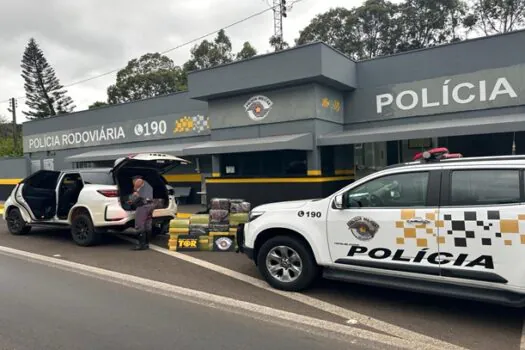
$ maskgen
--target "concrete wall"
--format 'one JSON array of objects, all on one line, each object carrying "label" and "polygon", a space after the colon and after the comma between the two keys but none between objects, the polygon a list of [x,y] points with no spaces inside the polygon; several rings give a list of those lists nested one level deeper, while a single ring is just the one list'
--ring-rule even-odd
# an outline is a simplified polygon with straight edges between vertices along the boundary
[{"label": "concrete wall", "polygon": [[[42,120],[27,122],[23,124],[24,153],[65,149],[82,148],[93,146],[106,146],[116,144],[132,143],[181,138],[210,134],[207,116],[207,103],[190,99],[187,92],[184,92],[145,100],[88,110]],[[191,123],[185,123],[184,120],[191,120]]]},{"label": "concrete wall", "polygon": [[343,89],[353,89],[356,85],[355,63],[342,54],[322,43],[314,43],[274,53],[258,56],[242,61],[208,69],[192,72],[188,75],[188,85],[190,96],[197,99],[208,100],[279,87],[301,84],[308,82],[320,82]]},{"label": "concrete wall", "polygon": [[24,157],[20,158],[0,158],[0,179],[23,179],[28,175],[29,171],[29,162],[27,158]]},{"label": "concrete wall", "polygon": [[[32,160],[45,159],[49,158],[54,159],[55,169],[69,169],[73,167],[72,162],[67,160],[68,157],[88,152],[99,150],[120,150],[125,149],[129,151],[129,153],[133,153],[133,147],[142,147],[151,146],[151,147],[169,144],[188,143],[196,143],[208,141],[210,138],[209,134],[206,136],[194,137],[179,139],[172,141],[160,140],[123,145],[113,145],[102,147],[87,147],[71,149],[41,152],[36,152],[28,154],[28,158]],[[117,155],[111,159],[113,159],[117,159]]]},{"label": "concrete wall", "polygon": [[[357,62],[357,73],[358,89],[348,94],[345,99],[345,122],[349,124],[376,121],[384,121],[399,118],[429,116],[448,114],[453,118],[466,111],[498,109],[504,107],[525,105],[525,86],[521,83],[525,78],[525,47],[521,44],[525,39],[525,30],[506,34],[473,40],[364,61]],[[378,106],[378,97],[384,101],[392,99],[392,103]],[[418,103],[413,103],[415,96]]]},{"label": "concrete wall", "polygon": [[[311,83],[303,85],[267,91],[262,91],[252,94],[243,94],[232,97],[209,101],[209,113],[212,132],[212,138],[216,139],[217,130],[229,129],[238,131],[240,127],[245,127],[283,123],[287,124],[302,120],[319,119],[341,124],[343,123],[343,95],[340,91],[317,84]],[[269,111],[262,117],[254,121],[247,110],[257,100],[262,100],[263,106],[268,107]],[[280,134],[287,134],[283,130]]]}]

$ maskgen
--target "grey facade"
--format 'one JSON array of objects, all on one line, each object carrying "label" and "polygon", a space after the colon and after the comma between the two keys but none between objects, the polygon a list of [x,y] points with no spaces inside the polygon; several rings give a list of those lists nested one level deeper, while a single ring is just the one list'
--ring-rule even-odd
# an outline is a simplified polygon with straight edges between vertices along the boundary
[{"label": "grey facade", "polygon": [[[260,187],[263,192],[282,192],[275,184],[288,188],[296,187],[297,193],[280,194],[287,198],[269,195],[264,201],[312,196],[322,196],[362,174],[389,164],[410,159],[414,153],[428,147],[443,145],[468,155],[510,153],[509,139],[520,154],[525,152],[525,49],[521,43],[525,41],[525,31],[511,33],[363,61],[355,62],[323,43],[314,43],[213,68],[189,73],[187,92],[80,112],[23,124],[24,152],[31,165],[28,172],[43,167],[65,168],[109,164],[118,157],[137,152],[164,152],[186,157],[192,161],[192,166],[175,170],[169,181],[181,186],[191,183],[197,201],[199,192],[209,195],[250,196],[242,187]],[[475,150],[469,147],[478,141],[485,146]],[[500,146],[491,149],[485,144],[492,142]],[[12,177],[2,170],[0,177]]]}]

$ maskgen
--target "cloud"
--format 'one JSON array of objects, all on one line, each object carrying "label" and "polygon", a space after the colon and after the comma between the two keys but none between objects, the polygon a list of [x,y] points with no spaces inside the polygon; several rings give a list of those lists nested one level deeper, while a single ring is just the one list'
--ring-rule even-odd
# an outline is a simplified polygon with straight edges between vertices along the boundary
[{"label": "cloud", "polygon": [[[234,0],[153,0],[149,2],[138,0],[45,0],[19,0],[2,2],[2,19],[0,26],[0,115],[7,115],[8,104],[4,102],[7,98],[25,96],[21,75],[20,62],[29,37],[34,37],[60,80],[64,85],[126,66],[127,61],[148,52],[164,51],[216,30],[269,7],[268,0],[238,1]],[[239,51],[245,41],[249,41],[262,54],[270,51],[268,40],[273,33],[273,11],[268,11],[262,15],[227,29],[226,33],[230,37],[235,52]],[[359,6],[362,0],[303,0],[293,6],[283,24],[285,40],[292,44],[302,28],[317,14],[337,6]],[[115,81],[115,74],[107,76],[67,88],[79,111],[85,108],[96,100],[107,100],[106,88]],[[166,54],[181,66],[189,57],[191,48],[194,44],[172,51]],[[25,107],[23,99],[19,104],[19,116]]]}]

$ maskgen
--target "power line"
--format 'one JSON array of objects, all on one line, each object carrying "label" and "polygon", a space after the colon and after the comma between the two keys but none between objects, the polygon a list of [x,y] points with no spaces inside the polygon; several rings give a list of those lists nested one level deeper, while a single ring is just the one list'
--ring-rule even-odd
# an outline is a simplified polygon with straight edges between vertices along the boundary
[{"label": "power line", "polygon": [[[213,35],[221,31],[221,30],[225,30],[239,24],[261,15],[269,11],[274,10],[274,5],[251,15],[242,19],[232,23],[226,26],[201,36],[169,49],[159,53],[164,54],[175,50],[191,44],[195,42],[203,39],[211,35]],[[83,79],[63,86],[65,88],[77,85],[100,78],[119,71],[119,70],[123,68],[119,68],[88,78]],[[24,96],[22,96],[14,99],[21,100],[27,98]],[[293,0],[292,4],[300,2],[305,0]],[[0,103],[7,103],[12,99],[8,99],[3,101],[0,101]]]}]

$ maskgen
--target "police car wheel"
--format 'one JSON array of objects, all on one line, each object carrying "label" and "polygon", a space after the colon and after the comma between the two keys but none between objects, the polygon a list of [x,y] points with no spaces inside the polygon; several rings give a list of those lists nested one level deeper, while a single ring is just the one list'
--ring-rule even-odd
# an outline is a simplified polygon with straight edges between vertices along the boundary
[{"label": "police car wheel", "polygon": [[23,235],[29,233],[31,229],[31,227],[27,225],[22,216],[18,208],[15,208],[10,210],[6,218],[7,224],[8,229],[11,234],[16,235]]},{"label": "police car wheel", "polygon": [[272,238],[263,244],[258,253],[257,259],[260,272],[268,283],[275,288],[288,291],[300,291],[310,286],[318,275],[318,267],[312,254],[303,242],[293,237],[285,236],[278,236]]},{"label": "police car wheel", "polygon": [[71,233],[73,240],[77,245],[86,247],[94,245],[99,243],[101,237],[100,233],[96,231],[94,227],[91,219],[88,214],[83,213],[75,216],[71,224]]}]

